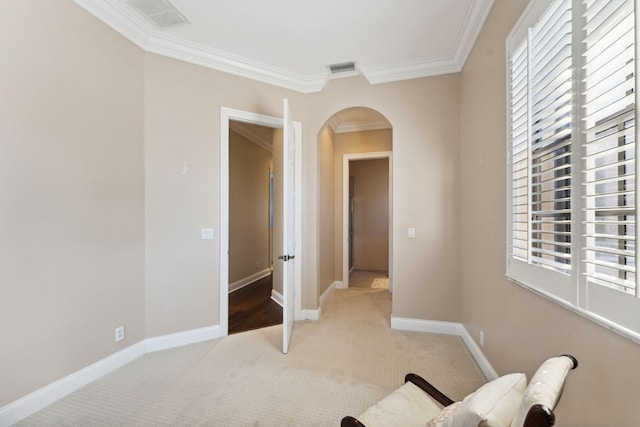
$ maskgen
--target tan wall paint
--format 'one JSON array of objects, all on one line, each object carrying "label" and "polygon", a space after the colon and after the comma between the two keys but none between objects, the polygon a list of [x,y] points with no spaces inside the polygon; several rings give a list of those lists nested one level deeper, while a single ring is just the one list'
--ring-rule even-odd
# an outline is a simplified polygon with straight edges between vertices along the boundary
[{"label": "tan wall paint", "polygon": [[349,174],[354,177],[354,212],[353,265],[354,269],[388,271],[389,250],[389,159],[373,159],[350,162]]},{"label": "tan wall paint", "polygon": [[[144,339],[144,185],[143,128],[143,56],[140,50],[69,1],[22,0],[3,4],[3,36],[0,42],[0,117],[0,331],[0,407]],[[114,327],[125,325],[126,339],[118,343],[114,343]]]},{"label": "tan wall paint", "polygon": [[557,412],[558,425],[587,427],[606,426],[634,426],[640,419],[640,407],[637,402],[640,385],[640,371],[637,367],[640,356],[640,346],[506,280],[505,276],[506,206],[506,103],[505,38],[528,3],[524,0],[497,0],[461,75],[461,141],[459,174],[461,181],[460,204],[461,209],[460,244],[462,251],[462,321],[477,340],[480,329],[485,333],[484,352],[500,374],[522,370],[530,377],[541,361],[552,355],[571,353],[578,358],[580,365],[570,376]]},{"label": "tan wall paint", "polygon": [[[146,178],[146,262],[147,336],[151,337],[219,324],[219,271],[220,149],[220,107],[227,107],[282,118],[282,99],[289,98],[295,120],[305,122],[303,95],[249,80],[151,54],[145,54],[145,138]],[[214,227],[214,240],[200,240],[201,227]],[[181,173],[184,160],[189,164],[189,173],[185,175]]]},{"label": "tan wall paint", "polygon": [[229,254],[229,283],[233,283],[270,267],[270,237],[269,210],[270,180],[269,175],[272,164],[272,154],[246,138],[230,130],[229,141]]},{"label": "tan wall paint", "polygon": [[334,191],[335,203],[335,225],[334,233],[335,237],[334,252],[335,261],[334,274],[335,280],[343,280],[343,161],[344,155],[351,154],[374,152],[383,152],[392,150],[392,129],[340,133],[336,134],[334,159],[335,165]]},{"label": "tan wall paint", "polygon": [[[453,74],[387,84],[371,85],[362,78],[345,78],[331,81],[321,94],[308,95],[307,119],[304,123],[304,143],[308,148],[305,160],[306,200],[305,227],[309,230],[304,246],[307,250],[305,259],[311,264],[315,261],[313,232],[319,223],[316,199],[318,193],[316,178],[318,167],[315,158],[308,158],[317,151],[317,133],[332,115],[346,108],[363,106],[376,110],[385,116],[393,127],[393,278],[394,288],[393,315],[399,317],[453,321],[460,321],[458,218],[458,177],[459,75]],[[407,237],[407,227],[416,227],[417,236],[413,240]],[[303,274],[304,280],[314,277]]]},{"label": "tan wall paint", "polygon": [[[348,107],[367,106],[380,112],[393,124],[394,158],[394,315],[400,317],[460,321],[457,224],[458,156],[459,75],[449,75],[373,86],[360,78],[333,80],[321,94],[305,95],[141,51],[71,2],[56,1],[47,6],[47,12],[33,16],[32,9],[44,7],[27,0],[7,6],[6,52],[14,78],[2,81],[5,99],[17,100],[6,107],[4,124],[8,137],[2,141],[21,139],[2,160],[7,162],[3,192],[27,213],[11,211],[10,229],[3,233],[3,254],[16,262],[2,273],[2,283],[14,283],[2,325],[31,313],[22,326],[11,333],[3,353],[3,380],[15,385],[0,400],[4,404],[117,351],[122,346],[113,344],[113,327],[127,325],[127,345],[145,338],[220,324],[219,313],[220,106],[282,117],[282,98],[289,97],[294,119],[303,123],[303,187],[302,308],[317,308],[319,291],[318,133],[331,115]],[[214,227],[214,240],[200,240],[200,228]],[[29,358],[46,347],[47,363]],[[408,240],[406,233],[408,226],[416,227],[418,237]],[[43,17],[26,31],[20,25]],[[43,153],[34,166],[33,151]],[[22,40],[18,52],[12,40]],[[45,136],[57,143],[44,145]]]},{"label": "tan wall paint", "polygon": [[318,254],[318,296],[322,295],[337,279],[335,272],[335,257],[336,235],[334,231],[336,227],[335,208],[335,163],[334,159],[335,139],[336,135],[329,126],[324,126],[318,137],[318,205],[318,243],[319,247]]}]

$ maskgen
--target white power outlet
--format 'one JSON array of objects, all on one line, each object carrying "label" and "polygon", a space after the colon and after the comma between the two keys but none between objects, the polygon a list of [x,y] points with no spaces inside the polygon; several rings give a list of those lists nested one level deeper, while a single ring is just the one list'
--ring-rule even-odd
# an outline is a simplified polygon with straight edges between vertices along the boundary
[{"label": "white power outlet", "polygon": [[479,336],[480,346],[483,347],[484,345],[484,338],[485,338],[483,330],[482,332],[481,330]]},{"label": "white power outlet", "polygon": [[115,342],[117,342],[122,341],[125,337],[125,335],[124,326],[120,326],[116,328],[115,329]]}]

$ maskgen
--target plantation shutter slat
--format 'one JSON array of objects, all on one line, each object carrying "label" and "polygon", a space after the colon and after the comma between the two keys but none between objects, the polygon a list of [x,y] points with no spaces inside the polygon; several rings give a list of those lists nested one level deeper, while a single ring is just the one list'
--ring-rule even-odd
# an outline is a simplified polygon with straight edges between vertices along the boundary
[{"label": "plantation shutter slat", "polygon": [[625,0],[596,0],[586,2],[583,82],[584,92],[584,124],[585,128],[583,184],[585,241],[585,275],[587,283],[614,289],[635,295],[636,248],[635,153],[635,33],[634,1]]},{"label": "plantation shutter slat", "polygon": [[572,39],[571,0],[565,0],[554,3],[531,29],[530,44],[533,58],[530,71],[532,77],[531,98],[531,124],[530,195],[530,262],[566,274],[571,273],[571,177],[572,107]]},{"label": "plantation shutter slat", "polygon": [[514,53],[511,60],[511,80],[510,84],[512,96],[510,109],[512,119],[510,133],[512,144],[511,150],[512,156],[512,198],[511,202],[513,215],[512,224],[511,255],[516,258],[526,260],[528,256],[528,188],[529,184],[528,177],[528,87],[527,66],[528,68],[527,46],[523,43]]}]

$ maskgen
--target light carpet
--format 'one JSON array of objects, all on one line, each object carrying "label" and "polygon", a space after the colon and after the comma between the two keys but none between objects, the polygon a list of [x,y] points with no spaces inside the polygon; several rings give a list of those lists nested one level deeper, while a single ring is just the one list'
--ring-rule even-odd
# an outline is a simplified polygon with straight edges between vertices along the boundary
[{"label": "light carpet", "polygon": [[371,284],[371,288],[376,289],[388,289],[388,279],[386,278],[375,278]]},{"label": "light carpet", "polygon": [[281,353],[281,325],[234,335],[204,343],[148,354],[92,383],[21,422],[19,426],[332,426],[338,426],[344,415],[357,415],[402,384],[404,375],[409,372],[419,373],[457,401],[484,383],[485,379],[460,337],[394,330],[390,329],[391,295],[388,291],[376,289],[335,290],[324,306],[321,321],[296,322],[288,355]]}]

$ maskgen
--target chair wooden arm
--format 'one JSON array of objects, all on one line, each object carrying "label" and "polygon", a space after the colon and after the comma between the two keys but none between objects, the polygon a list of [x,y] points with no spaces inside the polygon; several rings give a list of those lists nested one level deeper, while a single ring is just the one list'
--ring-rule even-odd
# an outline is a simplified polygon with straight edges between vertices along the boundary
[{"label": "chair wooden arm", "polygon": [[[533,404],[530,408],[524,421],[523,427],[552,427],[555,423],[555,415],[552,408],[542,404]],[[565,354],[561,356],[568,358],[572,363],[571,370],[576,369],[578,365],[577,359],[571,355]],[[560,396],[556,399],[559,400]],[[564,378],[562,380],[564,383]]]},{"label": "chair wooden arm", "polygon": [[564,354],[560,356],[569,358],[572,362],[573,363],[572,370],[577,368],[578,367],[578,363],[577,359],[573,356],[568,354]]},{"label": "chair wooden arm", "polygon": [[555,425],[555,416],[551,409],[544,405],[539,404],[535,404],[530,408],[524,423],[523,427],[549,427]]},{"label": "chair wooden arm", "polygon": [[454,401],[440,391],[434,386],[427,381],[419,375],[412,373],[410,373],[405,376],[405,382],[411,382],[417,386],[439,403],[444,406],[448,406],[454,403]]},{"label": "chair wooden arm", "polygon": [[357,419],[351,416],[345,416],[341,421],[341,427],[367,427]]}]

